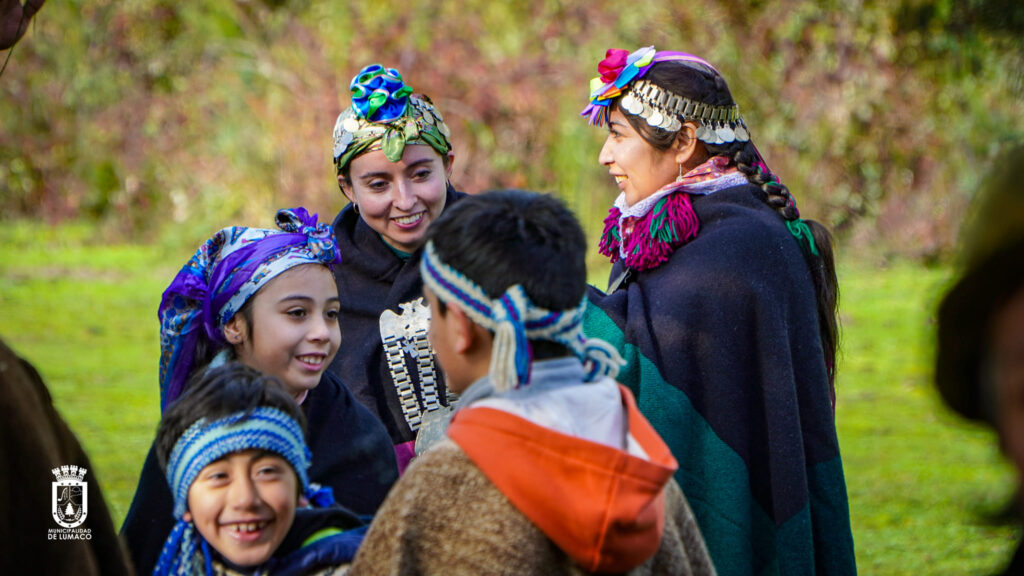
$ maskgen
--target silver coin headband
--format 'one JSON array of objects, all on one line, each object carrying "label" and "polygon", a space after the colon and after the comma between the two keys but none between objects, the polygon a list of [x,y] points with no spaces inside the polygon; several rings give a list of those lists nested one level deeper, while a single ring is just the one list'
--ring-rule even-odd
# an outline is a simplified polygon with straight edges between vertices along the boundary
[{"label": "silver coin headband", "polygon": [[671,93],[645,80],[637,80],[621,99],[620,108],[626,112],[644,118],[650,126],[673,132],[680,130],[684,121],[700,121],[695,137],[708,144],[719,145],[736,141],[747,142],[750,138],[748,130],[741,116],[737,105],[725,106],[713,106]]}]

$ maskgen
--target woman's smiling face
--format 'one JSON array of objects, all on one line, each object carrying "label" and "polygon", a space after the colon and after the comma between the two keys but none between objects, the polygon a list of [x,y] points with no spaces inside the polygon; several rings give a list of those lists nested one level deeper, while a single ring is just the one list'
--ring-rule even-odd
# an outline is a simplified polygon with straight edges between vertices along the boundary
[{"label": "woman's smiling face", "polygon": [[673,151],[661,151],[654,148],[632,127],[619,110],[615,109],[611,113],[608,125],[609,133],[599,155],[599,162],[608,168],[620,190],[624,193],[627,205],[631,206],[653,194],[661,188],[673,181],[679,173],[679,165]]},{"label": "woman's smiling face", "polygon": [[349,167],[349,179],[339,175],[339,183],[347,198],[356,205],[362,219],[392,247],[404,252],[412,252],[422,246],[428,225],[439,217],[445,206],[448,174],[451,164],[451,153],[447,158],[440,156],[430,145],[406,145],[402,158],[397,162],[389,161],[382,150],[371,151],[352,160]]}]

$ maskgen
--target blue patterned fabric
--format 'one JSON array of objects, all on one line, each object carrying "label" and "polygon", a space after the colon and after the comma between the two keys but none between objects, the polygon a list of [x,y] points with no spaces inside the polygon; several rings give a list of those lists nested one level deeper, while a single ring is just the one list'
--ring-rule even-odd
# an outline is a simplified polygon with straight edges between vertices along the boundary
[{"label": "blue patterned fabric", "polygon": [[405,84],[398,70],[373,63],[363,68],[351,81],[352,105],[337,116],[333,133],[333,158],[339,175],[354,158],[372,150],[382,150],[390,162],[398,162],[402,158],[406,144],[430,145],[442,157],[451,152],[450,132],[441,115],[426,95],[413,95],[411,87]]},{"label": "blue patterned fabric", "polygon": [[412,88],[405,84],[398,70],[391,68],[385,68],[378,64],[367,65],[351,82],[350,87],[352,94],[352,105],[361,117],[374,122],[381,122],[394,120],[404,114],[408,105],[407,98],[412,92]]},{"label": "blue patterned fabric", "polygon": [[309,492],[308,471],[311,455],[304,441],[301,429],[294,419],[278,409],[260,407],[249,413],[237,413],[213,422],[207,422],[203,419],[196,422],[186,430],[176,444],[170,455],[167,467],[167,478],[175,499],[174,518],[181,518],[186,511],[188,490],[201,470],[211,463],[229,454],[251,449],[263,449],[279,454],[291,464],[299,479],[304,493]]}]

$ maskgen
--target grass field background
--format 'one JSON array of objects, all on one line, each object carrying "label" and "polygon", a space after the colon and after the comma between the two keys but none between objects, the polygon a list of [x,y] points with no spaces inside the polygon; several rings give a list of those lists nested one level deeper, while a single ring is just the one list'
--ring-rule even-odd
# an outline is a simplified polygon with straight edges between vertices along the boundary
[{"label": "grass field background", "polygon": [[[985,429],[960,422],[941,406],[931,385],[934,304],[951,277],[951,270],[839,251],[842,298],[842,357],[839,365],[837,422],[844,460],[858,563],[862,574],[985,574],[995,571],[1008,557],[1018,533],[1014,528],[988,525],[981,517],[999,508],[1010,496],[1015,476],[998,454],[994,437]],[[175,238],[144,245],[109,244],[93,227],[70,224],[51,229],[28,223],[6,223],[0,230],[0,337],[39,369],[52,393],[57,406],[85,446],[94,464],[93,477],[102,484],[118,526],[124,518],[159,415],[157,369],[159,347],[156,311],[161,292],[201,239]]]}]

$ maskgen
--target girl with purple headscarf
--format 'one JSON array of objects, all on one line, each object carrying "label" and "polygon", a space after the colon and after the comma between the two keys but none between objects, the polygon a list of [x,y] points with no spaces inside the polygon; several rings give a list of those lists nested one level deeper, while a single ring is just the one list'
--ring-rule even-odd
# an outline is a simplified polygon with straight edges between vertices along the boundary
[{"label": "girl with purple headscarf", "polygon": [[[277,230],[236,227],[222,229],[202,245],[165,290],[159,311],[161,327],[160,387],[162,412],[179,397],[193,377],[209,368],[234,359],[278,378],[303,410],[308,421],[308,444],[314,456],[309,473],[311,481],[333,488],[337,502],[359,514],[373,514],[397,478],[397,464],[385,428],[367,409],[357,402],[338,378],[326,369],[340,347],[339,299],[332,269],[341,261],[331,229],[301,208],[277,212]],[[136,493],[122,530],[139,574],[150,573],[174,524],[173,500],[151,448]]]}]

